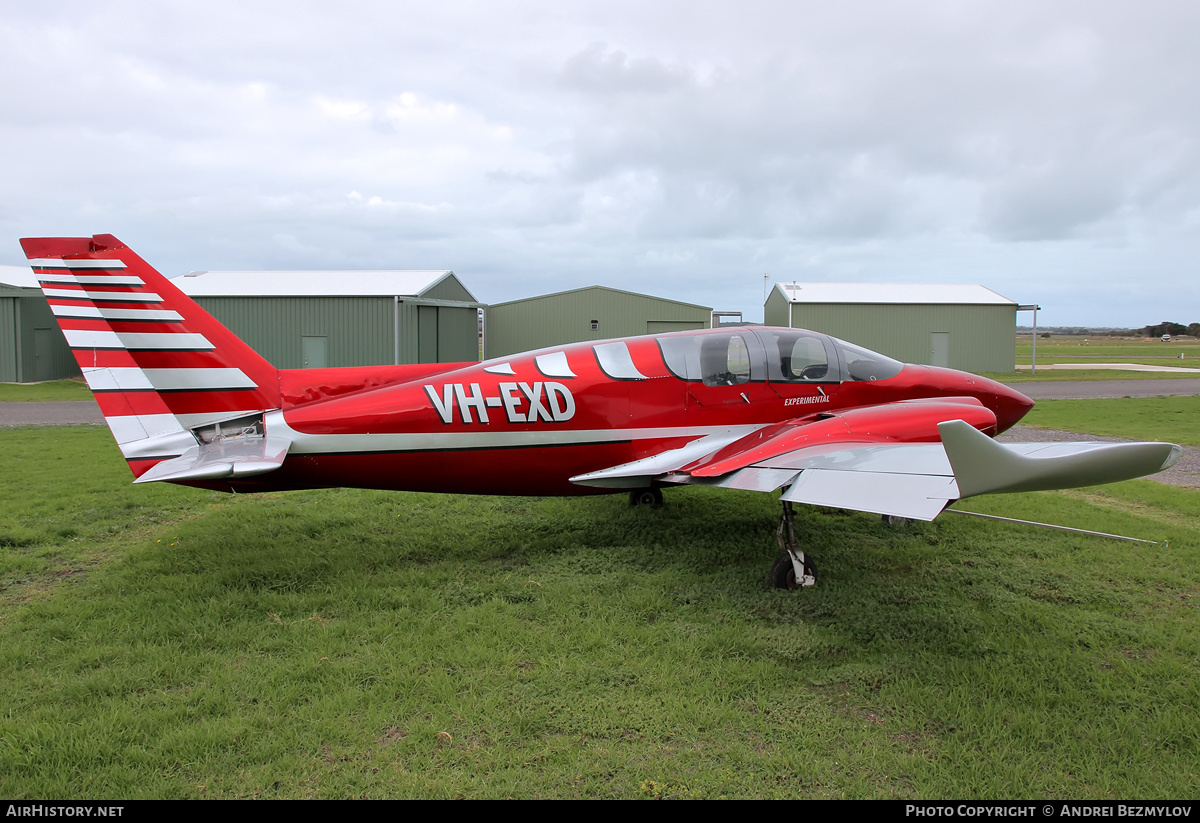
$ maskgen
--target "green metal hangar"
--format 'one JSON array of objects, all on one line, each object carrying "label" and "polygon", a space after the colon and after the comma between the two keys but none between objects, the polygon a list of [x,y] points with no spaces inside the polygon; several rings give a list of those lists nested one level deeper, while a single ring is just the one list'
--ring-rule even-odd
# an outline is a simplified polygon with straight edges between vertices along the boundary
[{"label": "green metal hangar", "polygon": [[81,372],[56,322],[48,304],[31,269],[26,266],[0,266],[0,382],[32,383],[80,376]]},{"label": "green metal hangar", "polygon": [[541,348],[579,342],[666,332],[708,328],[712,321],[712,308],[600,286],[593,286],[490,305],[486,308],[484,334],[485,358],[489,359]]},{"label": "green metal hangar", "polygon": [[473,361],[479,360],[478,311],[482,306],[451,270],[398,270],[394,271],[217,271],[191,272],[171,281],[277,368],[307,368]]},{"label": "green metal hangar", "polygon": [[1003,372],[1015,370],[1016,315],[1018,304],[980,285],[887,284],[883,283],[776,283],[764,306],[766,324],[823,332],[909,363],[944,366],[971,372]]}]

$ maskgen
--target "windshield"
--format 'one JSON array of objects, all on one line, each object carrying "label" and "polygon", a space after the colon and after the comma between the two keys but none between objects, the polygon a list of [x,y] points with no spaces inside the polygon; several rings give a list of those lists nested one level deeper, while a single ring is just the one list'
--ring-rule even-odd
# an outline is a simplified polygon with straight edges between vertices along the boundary
[{"label": "windshield", "polygon": [[872,381],[888,379],[897,375],[905,367],[903,363],[881,354],[832,337],[833,342],[839,350],[847,372],[846,379],[853,381]]}]

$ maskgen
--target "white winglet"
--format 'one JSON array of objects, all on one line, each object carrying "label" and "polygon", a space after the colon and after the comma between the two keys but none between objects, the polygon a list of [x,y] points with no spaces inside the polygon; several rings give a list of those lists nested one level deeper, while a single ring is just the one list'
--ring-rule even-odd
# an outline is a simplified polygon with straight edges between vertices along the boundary
[{"label": "white winglet", "polygon": [[1131,479],[1159,472],[1173,465],[1182,454],[1182,447],[1168,443],[1049,443],[1017,450],[995,441],[961,420],[952,420],[937,425],[962,498],[983,494],[1083,487]]}]

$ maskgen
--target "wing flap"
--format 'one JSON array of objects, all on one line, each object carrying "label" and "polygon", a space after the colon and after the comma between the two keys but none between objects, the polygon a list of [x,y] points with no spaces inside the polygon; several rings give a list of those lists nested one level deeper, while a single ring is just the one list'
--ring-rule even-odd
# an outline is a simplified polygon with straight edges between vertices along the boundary
[{"label": "wing flap", "polygon": [[802,472],[781,498],[786,501],[825,506],[930,521],[936,518],[951,501],[958,498],[958,490],[953,478],[949,477],[846,470],[810,469]]},{"label": "wing flap", "polygon": [[756,467],[783,468],[805,470],[818,469],[912,475],[928,475],[953,476],[953,470],[941,443],[825,443],[804,448],[755,463]]}]

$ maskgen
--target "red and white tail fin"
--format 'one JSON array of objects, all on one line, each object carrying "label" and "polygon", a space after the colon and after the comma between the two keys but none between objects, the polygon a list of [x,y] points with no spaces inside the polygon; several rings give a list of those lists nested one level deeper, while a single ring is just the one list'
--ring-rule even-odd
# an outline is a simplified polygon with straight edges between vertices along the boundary
[{"label": "red and white tail fin", "polygon": [[[280,408],[278,371],[114,236],[98,235],[90,238],[28,238],[20,241],[52,310],[112,432],[135,475],[139,477],[161,461],[177,457],[212,439],[210,428],[226,422],[225,432],[235,425],[248,434],[257,422],[259,436],[263,412]],[[218,440],[226,435],[217,427]]]}]

